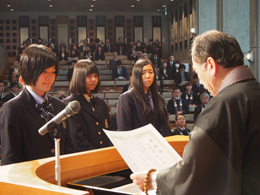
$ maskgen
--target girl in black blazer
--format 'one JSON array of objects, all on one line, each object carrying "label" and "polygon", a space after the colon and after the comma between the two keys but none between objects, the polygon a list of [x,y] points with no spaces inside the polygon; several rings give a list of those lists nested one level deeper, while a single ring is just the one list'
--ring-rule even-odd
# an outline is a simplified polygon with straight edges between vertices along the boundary
[{"label": "girl in black blazer", "polygon": [[168,61],[163,61],[162,68],[161,68],[159,73],[163,76],[163,80],[169,80],[171,77],[171,69],[168,67],[167,62]]},{"label": "girl in black blazer", "polygon": [[[58,64],[55,55],[46,47],[42,45],[30,45],[23,53],[21,57],[19,69],[20,73],[20,81],[25,87],[21,94],[4,104],[0,112],[1,152],[2,165],[32,160],[54,156],[55,152],[53,131],[42,136],[37,132],[47,121],[51,119],[53,115],[56,115],[65,108],[65,104],[59,100],[47,94],[51,87],[58,73]],[[74,152],[74,148],[71,140],[70,133],[67,122],[62,122],[58,127],[61,134],[60,147],[60,153],[63,154]]]},{"label": "girl in black blazer", "polygon": [[58,60],[60,61],[67,62],[68,60],[68,53],[65,48],[65,46],[61,46],[60,49],[60,53],[58,55]]},{"label": "girl in black blazer", "polygon": [[110,119],[108,109],[104,101],[100,98],[93,95],[92,93],[99,91],[100,84],[99,79],[99,72],[97,67],[93,61],[89,60],[81,60],[76,63],[74,69],[73,74],[69,89],[72,95],[71,95],[63,101],[67,104],[72,101],[77,100],[81,105],[81,109],[78,114],[74,115],[69,118],[69,124],[71,128],[71,134],[73,143],[76,151],[83,151],[100,148],[107,147],[112,145],[110,141],[102,129],[112,129],[112,125]]},{"label": "girl in black blazer", "polygon": [[152,64],[149,60],[140,60],[136,62],[133,68],[132,75],[132,88],[120,96],[118,101],[117,116],[118,130],[125,131],[135,129],[141,127],[150,123],[164,136],[170,136],[170,128],[168,125],[168,115],[164,103],[163,97],[158,93],[158,89],[157,82],[155,74],[155,70]]}]

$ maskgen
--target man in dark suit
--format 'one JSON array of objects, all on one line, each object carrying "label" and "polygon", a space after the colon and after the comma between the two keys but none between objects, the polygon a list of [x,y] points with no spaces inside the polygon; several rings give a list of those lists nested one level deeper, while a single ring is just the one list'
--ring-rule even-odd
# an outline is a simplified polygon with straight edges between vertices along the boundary
[{"label": "man in dark suit", "polygon": [[194,112],[194,121],[196,120],[198,116],[203,110],[207,105],[209,101],[209,95],[206,93],[202,93],[200,96],[200,98],[201,104],[197,105]]},{"label": "man in dark suit", "polygon": [[84,59],[88,59],[94,62],[94,60],[92,56],[92,52],[91,51],[87,51],[89,52],[86,52],[86,56],[84,56]]},{"label": "man in dark suit", "polygon": [[74,60],[72,61],[68,64],[72,66],[71,67],[68,71],[67,76],[67,80],[70,81],[71,81],[72,75],[73,75],[74,67],[77,62],[78,61]]},{"label": "man in dark suit", "polygon": [[111,46],[110,40],[108,37],[106,40],[106,43],[103,47],[103,51],[106,52],[110,52],[108,53],[113,52],[114,52],[114,48],[112,44]]},{"label": "man in dark suit", "polygon": [[5,102],[9,101],[10,100],[18,95],[18,92],[19,88],[18,83],[13,81],[13,82],[10,83],[10,93],[5,96]]},{"label": "man in dark suit", "polygon": [[179,68],[179,72],[175,74],[175,80],[176,86],[180,88],[181,92],[185,91],[184,90],[184,86],[183,82],[186,81],[190,81],[190,78],[188,72],[185,72],[185,70],[186,66],[183,64],[181,64]]},{"label": "man in dark suit", "polygon": [[109,60],[109,66],[111,70],[117,67],[117,61],[122,61],[117,59],[118,55],[116,51],[115,53],[114,51],[113,56],[114,59]]},{"label": "man in dark suit", "polygon": [[154,51],[156,52],[153,52],[153,55],[150,59],[151,63],[152,62],[155,67],[160,69],[162,66],[161,62],[161,58],[158,57],[158,52]]},{"label": "man in dark suit", "polygon": [[[91,48],[92,50],[92,52],[96,52],[98,49],[100,40],[97,38],[96,40],[95,38],[95,43],[93,44]],[[102,48],[102,47],[101,46],[101,48]]]},{"label": "man in dark suit", "polygon": [[[116,44],[116,50],[118,51],[120,47],[121,45],[122,47],[122,49],[126,52],[127,49],[125,43],[123,41],[123,37],[120,36],[118,39],[118,42]],[[120,55],[119,51],[118,54]],[[125,55],[124,53],[123,55]]]},{"label": "man in dark suit", "polygon": [[188,114],[189,112],[189,108],[187,103],[185,99],[181,99],[180,96],[180,90],[179,88],[175,88],[173,93],[174,97],[168,101],[167,107],[167,111],[171,114]]},{"label": "man in dark suit", "polygon": [[104,50],[103,52],[102,47],[101,45],[98,45],[98,49],[95,53],[95,60],[97,61],[101,61],[105,60]]},{"label": "man in dark suit", "polygon": [[138,51],[137,56],[135,59],[135,62],[137,62],[137,61],[142,59],[143,55],[142,51]]},{"label": "man in dark suit", "polygon": [[79,49],[80,54],[81,52],[85,52],[87,49],[88,44],[88,40],[86,39],[84,39],[83,45],[80,46]]},{"label": "man in dark suit", "polygon": [[9,82],[11,82],[13,81],[13,75],[14,71],[18,71],[19,65],[19,60],[17,59],[16,58],[13,64],[14,68],[10,69],[9,72],[9,80],[8,78]]},{"label": "man in dark suit", "polygon": [[4,93],[5,87],[4,83],[1,79],[0,81],[0,102],[4,102],[5,100],[5,98],[6,94]]},{"label": "man in dark suit", "polygon": [[124,44],[119,44],[121,45],[118,45],[117,51],[118,55],[123,56],[121,55],[126,55],[126,50],[123,45]]},{"label": "man in dark suit", "polygon": [[58,49],[56,45],[55,44],[55,40],[53,39],[51,39],[50,44],[50,46],[52,50],[56,55],[57,57],[58,55]]},{"label": "man in dark suit", "polygon": [[116,81],[119,80],[127,80],[128,78],[127,71],[126,67],[122,66],[122,62],[121,61],[117,61],[117,68],[116,66],[113,70],[112,68],[112,79]]},{"label": "man in dark suit", "polygon": [[171,130],[172,135],[189,135],[190,131],[190,130],[185,127],[186,123],[185,115],[183,114],[178,114],[175,116],[175,120],[176,128],[175,130]]},{"label": "man in dark suit", "polygon": [[147,48],[147,53],[149,54],[153,53],[153,39],[150,39],[149,41],[149,45],[145,48]]},{"label": "man in dark suit", "polygon": [[199,83],[201,82],[200,81],[197,74],[194,74],[193,77],[194,84],[192,85],[192,89],[196,94],[197,92],[197,94],[199,98],[200,94],[207,92],[206,91],[203,85]]}]

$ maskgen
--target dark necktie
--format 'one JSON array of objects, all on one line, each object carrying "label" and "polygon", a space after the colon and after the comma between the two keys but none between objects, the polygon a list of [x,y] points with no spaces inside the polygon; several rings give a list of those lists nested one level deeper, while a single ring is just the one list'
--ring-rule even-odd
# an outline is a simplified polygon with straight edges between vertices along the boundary
[{"label": "dark necktie", "polygon": [[36,103],[35,105],[37,109],[40,113],[41,118],[43,118],[47,121],[48,121],[54,116],[51,112],[55,111],[54,110],[52,103],[48,102],[45,99],[42,104],[40,104]]},{"label": "dark necktie", "polygon": [[152,109],[154,109],[154,106],[151,94],[150,92],[147,92],[146,95],[147,98],[150,105],[151,105]]},{"label": "dark necktie", "polygon": [[90,98],[89,101],[91,107],[93,111],[95,111],[94,106],[95,102],[95,98]]}]

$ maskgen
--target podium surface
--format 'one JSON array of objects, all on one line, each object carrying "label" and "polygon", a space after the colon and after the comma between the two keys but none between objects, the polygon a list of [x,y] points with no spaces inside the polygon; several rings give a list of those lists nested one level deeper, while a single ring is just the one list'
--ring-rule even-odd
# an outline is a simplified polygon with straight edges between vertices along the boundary
[{"label": "podium surface", "polygon": [[[14,193],[15,194],[76,194],[74,195],[91,194],[90,192],[67,188],[67,182],[79,179],[97,176],[129,168],[114,146],[100,149],[70,154],[61,156],[60,160],[61,168],[61,186],[56,185],[54,168],[55,166],[55,157],[46,158],[42,159],[24,162],[2,166],[0,166],[0,189],[1,195]],[[189,136],[173,136],[165,138],[169,143],[177,152],[181,157],[184,149],[189,140]]]}]

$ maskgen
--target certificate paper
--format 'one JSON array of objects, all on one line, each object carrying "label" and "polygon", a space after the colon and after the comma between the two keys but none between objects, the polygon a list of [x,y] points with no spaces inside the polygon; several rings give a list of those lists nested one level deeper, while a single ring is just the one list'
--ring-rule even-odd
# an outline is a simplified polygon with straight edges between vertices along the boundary
[{"label": "certificate paper", "polygon": [[180,156],[162,136],[151,124],[147,125],[142,127],[134,130],[128,131],[109,131],[103,129],[114,145],[129,167],[134,173],[146,171],[154,167],[158,171],[166,169],[172,166],[182,159]]}]

